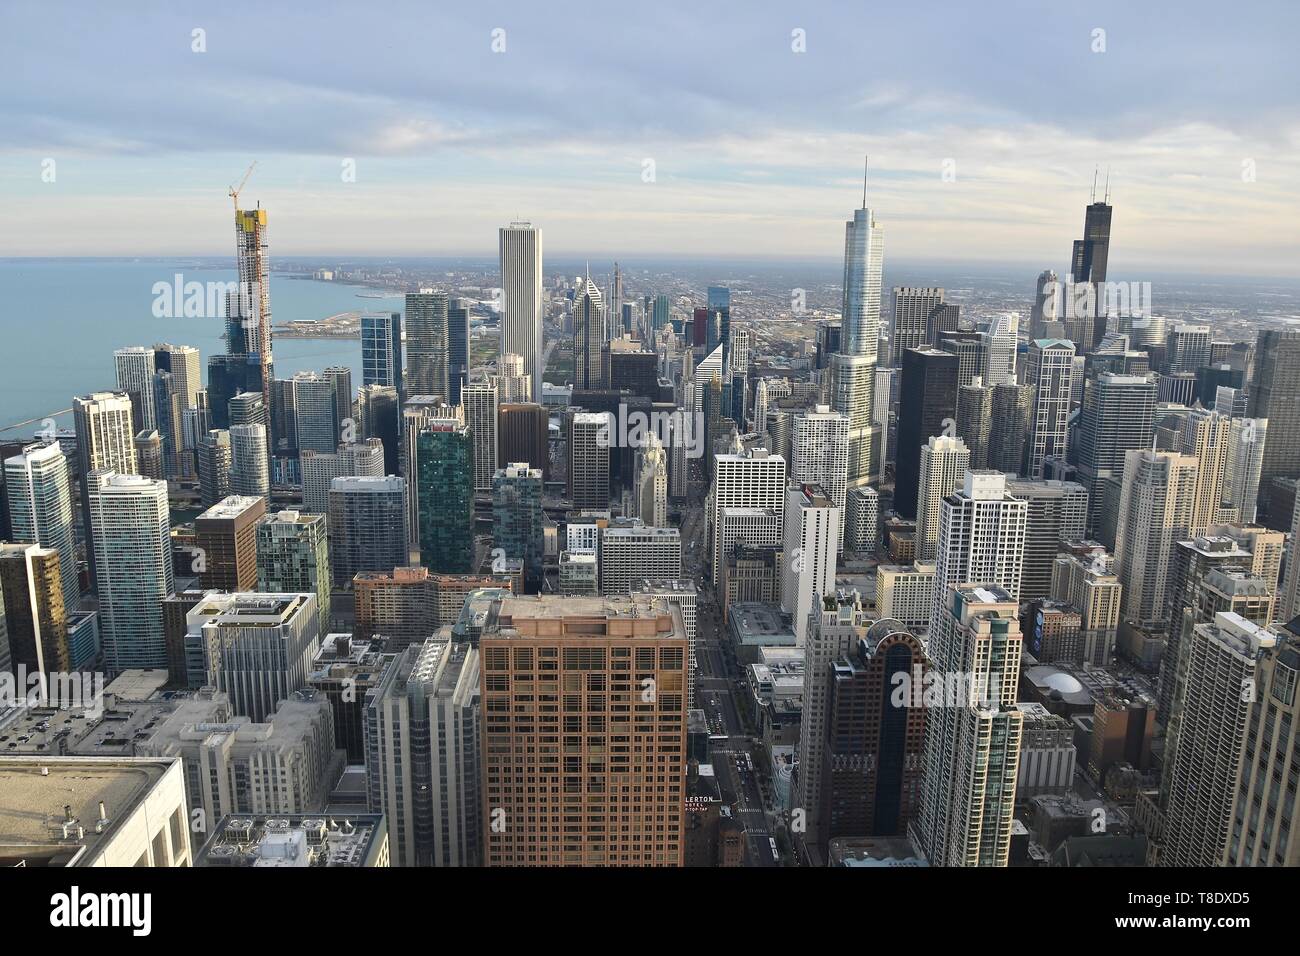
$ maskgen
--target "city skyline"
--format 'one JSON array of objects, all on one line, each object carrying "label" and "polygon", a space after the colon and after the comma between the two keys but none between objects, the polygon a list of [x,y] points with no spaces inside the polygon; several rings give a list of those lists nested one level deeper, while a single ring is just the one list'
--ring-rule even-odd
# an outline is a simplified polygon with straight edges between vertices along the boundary
[{"label": "city skyline", "polygon": [[[168,11],[131,25],[132,43],[155,54],[123,71],[109,98],[89,81],[125,26],[88,17],[97,29],[51,37],[54,21],[19,3],[5,56],[18,67],[16,87],[1,110],[0,171],[15,228],[0,243],[0,255],[210,255],[222,250],[227,233],[210,201],[258,160],[244,203],[276,209],[275,245],[279,255],[490,255],[501,223],[527,218],[546,230],[550,254],[836,257],[838,241],[825,227],[859,190],[855,156],[872,154],[871,206],[890,226],[890,257],[1037,262],[1064,272],[1094,174],[1110,171],[1115,259],[1129,269],[1217,267],[1226,274],[1286,275],[1300,245],[1274,209],[1298,203],[1294,68],[1278,46],[1294,10],[1267,4],[1278,29],[1262,37],[1247,18],[1216,17],[1211,41],[1195,16],[1172,20],[1110,4],[1051,16],[1027,35],[1018,5],[971,16],[954,7],[936,19],[895,10],[873,15],[785,12],[763,5],[743,24],[709,11],[668,9],[662,19],[639,18],[634,49],[615,32],[589,68],[546,55],[568,33],[567,18],[504,10],[495,18],[443,12],[438,34],[448,39],[438,58],[418,55],[427,36],[411,7],[369,23],[353,17],[262,23],[266,44],[287,53],[266,66],[255,49],[229,42],[247,7],[220,18]],[[910,58],[903,43],[872,42],[865,72],[842,14],[881,35],[922,36],[934,55]],[[1197,68],[1202,57],[1250,56],[1252,71],[1225,81]],[[22,66],[50,43],[68,54],[56,80]],[[382,73],[347,55],[353,47],[391,50]],[[581,22],[598,31],[611,14],[586,10]],[[349,221],[345,242],[329,226]]]}]

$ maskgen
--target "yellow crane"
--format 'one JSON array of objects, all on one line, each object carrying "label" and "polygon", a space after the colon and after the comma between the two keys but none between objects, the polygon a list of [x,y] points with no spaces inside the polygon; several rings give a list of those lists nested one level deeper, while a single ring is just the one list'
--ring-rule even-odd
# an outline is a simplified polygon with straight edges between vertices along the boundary
[{"label": "yellow crane", "polygon": [[254,161],[248,168],[238,186],[230,186],[228,195],[232,198],[235,209],[238,211],[238,198],[258,162]]}]

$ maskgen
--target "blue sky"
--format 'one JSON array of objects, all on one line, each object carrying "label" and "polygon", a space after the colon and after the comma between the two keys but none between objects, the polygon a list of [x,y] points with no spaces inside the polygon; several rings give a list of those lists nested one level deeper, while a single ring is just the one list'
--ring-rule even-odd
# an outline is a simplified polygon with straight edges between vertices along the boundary
[{"label": "blue sky", "polygon": [[[490,254],[497,225],[520,216],[543,226],[548,250],[564,255],[839,256],[843,221],[859,201],[862,154],[872,156],[871,203],[886,228],[886,257],[1065,264],[1097,166],[1112,169],[1115,267],[1290,275],[1300,254],[1300,71],[1293,48],[1300,3],[821,3],[570,3],[362,4],[10,3],[0,13],[6,92],[0,100],[0,196],[7,206],[0,255],[147,255],[224,253],[230,244],[228,185],[259,161],[244,195],[271,210],[273,251],[282,255]],[[203,30],[205,52],[193,51],[195,29]]]}]

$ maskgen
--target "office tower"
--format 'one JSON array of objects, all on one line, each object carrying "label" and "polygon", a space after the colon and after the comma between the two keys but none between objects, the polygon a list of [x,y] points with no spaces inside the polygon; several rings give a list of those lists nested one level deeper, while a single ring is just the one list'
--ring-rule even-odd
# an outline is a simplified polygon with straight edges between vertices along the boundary
[{"label": "office tower", "polygon": [[1015,706],[1022,644],[1016,596],[995,585],[958,584],[944,587],[932,621],[928,649],[934,672],[957,687],[944,686],[945,701],[956,700],[957,706],[929,707],[926,717],[922,798],[913,833],[933,866],[1006,866],[1008,862],[1024,714]]},{"label": "office tower", "polygon": [[232,487],[231,476],[233,453],[230,431],[223,429],[212,429],[201,439],[196,448],[196,466],[200,488],[200,503],[205,507],[210,507],[231,494]]},{"label": "office tower", "polygon": [[385,814],[395,866],[481,866],[483,806],[480,796],[480,683],[478,650],[467,643],[448,643],[432,638],[407,648],[385,672],[377,688],[365,701],[366,755],[369,806],[372,812]]},{"label": "office tower", "polygon": [[978,381],[959,388],[955,418],[956,424],[956,436],[964,441],[970,453],[969,467],[973,470],[983,470],[989,467],[989,444],[992,426],[992,408],[993,388]]},{"label": "office tower", "polygon": [[296,413],[296,436],[299,453],[310,451],[328,454],[334,451],[341,439],[340,424],[336,418],[338,406],[334,389],[334,382],[315,372],[298,372],[291,379]]},{"label": "office tower", "polygon": [[670,304],[668,296],[663,294],[659,294],[654,297],[650,326],[650,338],[652,342],[657,341],[660,330],[669,325],[670,319]]},{"label": "office tower", "polygon": [[587,273],[575,290],[573,308],[574,387],[583,390],[599,389],[601,385],[601,349],[603,342],[604,309],[600,290]]},{"label": "office tower", "polygon": [[964,484],[964,477],[970,466],[970,452],[961,438],[931,436],[921,451],[916,511],[916,561],[929,564],[934,561],[939,539],[939,521],[942,501]]},{"label": "office tower", "polygon": [[1169,759],[1173,779],[1160,842],[1160,864],[1168,866],[1222,866],[1231,838],[1241,839],[1241,830],[1234,831],[1232,807],[1240,784],[1249,720],[1257,697],[1271,692],[1258,685],[1259,661],[1276,648],[1277,634],[1234,613],[1219,613],[1212,623],[1196,625],[1192,633],[1186,689],[1182,706],[1181,728]]},{"label": "office tower", "polygon": [[473,437],[467,428],[453,421],[431,421],[422,427],[416,442],[419,473],[416,483],[420,520],[419,529],[420,563],[434,571],[459,572],[471,571],[474,557],[474,456]]},{"label": "office tower", "polygon": [[722,560],[737,539],[724,537],[723,512],[727,509],[745,509],[776,512],[775,527],[776,540],[749,543],[775,543],[781,540],[787,472],[785,459],[761,449],[748,449],[742,453],[714,455],[714,484],[707,504],[711,542],[712,583],[716,585],[720,581]]},{"label": "office tower", "polygon": [[1178,324],[1168,331],[1166,338],[1165,369],[1168,373],[1195,373],[1210,362],[1211,335],[1209,326],[1203,325]]},{"label": "office tower", "polygon": [[408,562],[405,513],[405,481],[395,476],[377,477],[345,476],[332,479],[328,496],[328,527],[330,543],[330,561],[335,587],[346,588],[359,571],[388,571]]},{"label": "office tower", "polygon": [[265,498],[231,496],[203,512],[194,521],[194,539],[201,558],[200,581],[202,587],[230,592],[252,590],[257,586],[257,526],[266,512]]},{"label": "office tower", "polygon": [[498,458],[497,420],[498,416],[498,389],[494,382],[480,380],[467,383],[462,390],[464,420],[473,440],[474,491],[479,492],[490,492]]},{"label": "office tower", "polygon": [[1296,745],[1297,699],[1294,690],[1297,674],[1297,635],[1289,625],[1278,629],[1277,642],[1256,659],[1253,697],[1244,742],[1244,752],[1231,814],[1232,827],[1224,860],[1227,866],[1300,866],[1300,846],[1292,833],[1296,795],[1291,787],[1274,786],[1279,781],[1291,779],[1299,770],[1300,752]]},{"label": "office tower", "polygon": [[1047,338],[1052,337],[1048,329],[1048,323],[1057,323],[1059,316],[1058,308],[1061,299],[1058,294],[1059,284],[1057,274],[1049,269],[1040,273],[1037,279],[1034,303],[1032,307],[1029,332],[1030,339]]},{"label": "office tower", "polygon": [[329,633],[331,601],[331,580],[325,516],[307,514],[294,511],[281,511],[263,516],[256,527],[256,590],[268,593],[310,593],[316,596],[320,635]]},{"label": "office tower", "polygon": [[533,388],[532,401],[541,402],[543,331],[545,303],[542,290],[543,260],[542,232],[526,222],[513,222],[499,231],[499,245],[503,290],[500,352],[524,356],[532,376]]},{"label": "office tower", "polygon": [[[37,545],[0,543],[0,618],[7,618],[9,661],[1,672],[7,677],[10,668],[25,667],[28,675],[40,674],[43,679],[74,671],[69,640],[68,616],[63,600],[59,551]],[[42,683],[39,688],[42,696],[41,704],[48,703],[49,686]],[[31,688],[24,681],[14,688],[21,694],[27,694]]]},{"label": "office tower", "polygon": [[231,425],[228,433],[230,438],[231,458],[229,475],[231,494],[260,497],[269,501],[270,493],[269,462],[267,456],[266,427],[260,424]]},{"label": "office tower", "polygon": [[163,480],[166,476],[162,439],[157,430],[143,430],[137,434],[133,442],[135,448],[138,470],[141,475],[156,480]]},{"label": "office tower", "polygon": [[1019,317],[1013,313],[1007,313],[993,318],[990,322],[988,331],[983,334],[986,352],[983,381],[989,385],[1008,384],[1015,384],[1017,380],[1016,371],[1016,359]]},{"label": "office tower", "polygon": [[710,350],[719,345],[723,348],[723,369],[730,369],[732,350],[730,326],[730,310],[731,300],[730,289],[726,287],[708,286],[707,291],[707,306],[710,318],[710,331],[716,330],[716,338],[706,342],[706,347]]},{"label": "office tower", "polygon": [[433,635],[440,627],[457,625],[461,620],[467,601],[477,593],[495,593],[513,588],[511,577],[505,574],[430,574],[427,568],[419,566],[396,567],[390,572],[362,572],[354,578],[355,619],[354,638],[385,638],[387,650],[400,650],[412,643],[418,643]]},{"label": "office tower", "polygon": [[1026,460],[1021,473],[1030,478],[1044,478],[1044,463],[1049,458],[1061,461],[1065,460],[1069,418],[1071,409],[1071,387],[1075,348],[1071,342],[1060,338],[1031,341],[1026,366],[1026,383],[1035,388],[1026,453]]},{"label": "office tower", "polygon": [[1028,504],[1007,492],[1005,474],[967,471],[961,488],[944,499],[941,508],[939,541],[935,561],[936,568],[934,617],[946,613],[940,603],[948,600],[944,593],[956,585],[974,581],[1001,588],[1015,600],[1019,600],[1025,544]]},{"label": "office tower", "polygon": [[575,510],[608,508],[610,497],[610,431],[613,426],[612,416],[607,413],[579,412],[572,415],[569,442],[569,474],[570,494]]},{"label": "office tower", "polygon": [[[292,459],[299,456],[296,413],[296,402],[292,380],[276,379],[271,384],[272,405],[270,419],[271,451],[273,458]],[[340,400],[338,390],[342,383],[337,375],[328,374],[329,379],[335,387],[336,411],[347,405],[347,413],[340,420],[341,424],[352,417],[351,408],[351,390],[349,384],[345,402]]]},{"label": "office tower", "polygon": [[401,394],[403,388],[402,325],[402,313],[362,313],[360,321],[362,360],[362,385],[378,385],[395,387]]},{"label": "office tower", "polygon": [[311,513],[324,514],[328,512],[328,497],[331,484],[335,478],[352,476],[361,477],[382,477],[386,474],[383,445],[379,439],[371,439],[361,443],[346,443],[338,445],[333,453],[325,454],[309,451],[302,456],[300,464],[303,484],[303,510]]},{"label": "office tower", "polygon": [[[1095,181],[1092,200],[1086,209],[1083,238],[1073,243],[1071,274],[1074,285],[1089,283],[1093,285],[1095,310],[1093,316],[1071,315],[1072,309],[1066,309],[1067,337],[1077,344],[1079,351],[1089,351],[1105,331],[1105,304],[1101,286],[1106,281],[1108,252],[1112,213],[1108,189],[1102,202],[1095,201]],[[1101,320],[1094,323],[1094,317]]]},{"label": "office tower", "polygon": [[243,359],[245,365],[257,365],[261,375],[255,375],[256,387],[249,385],[233,391],[250,390],[263,392],[266,406],[270,405],[270,384],[273,377],[272,334],[273,321],[269,300],[269,263],[267,251],[267,212],[259,208],[254,210],[235,210],[236,258],[239,288],[227,298],[227,329],[228,353]]},{"label": "office tower", "polygon": [[843,512],[846,501],[850,421],[844,414],[831,411],[827,405],[817,405],[812,409],[794,416],[792,435],[792,456],[790,466],[790,479],[801,484],[818,485],[826,496]]},{"label": "office tower", "polygon": [[682,573],[682,551],[681,532],[676,528],[646,526],[640,519],[618,519],[600,531],[598,562],[601,595],[613,596],[630,593],[644,578],[663,579],[678,579]]},{"label": "office tower", "polygon": [[964,331],[943,332],[939,337],[935,347],[958,356],[958,387],[977,381],[983,381],[987,373],[987,346],[986,337],[980,333]]},{"label": "office tower", "polygon": [[[59,443],[55,441],[48,444],[27,446],[4,462],[6,497],[13,539],[18,542],[34,543],[59,551],[64,606],[71,612],[80,606],[80,594],[73,513],[67,461]],[[163,485],[164,505],[167,490]]]},{"label": "office tower", "polygon": [[1053,567],[1061,542],[1082,540],[1085,536],[1088,502],[1086,490],[1079,483],[1054,480],[1037,480],[1018,479],[1006,481],[1007,493],[1027,503],[1024,551],[1019,599],[1023,602],[1050,597]]},{"label": "office tower", "polygon": [[651,527],[665,527],[667,523],[668,485],[668,456],[658,438],[652,434],[647,437],[645,446],[637,450],[633,495],[634,514]]},{"label": "office tower", "polygon": [[550,471],[549,436],[549,414],[544,406],[532,403],[501,403],[498,409],[498,467],[515,462],[526,462],[532,467],[541,471],[545,480]]},{"label": "office tower", "polygon": [[894,505],[896,511],[905,518],[914,518],[919,485],[919,468],[922,448],[930,437],[951,435],[954,431],[958,380],[958,357],[950,353],[927,348],[905,350],[901,360],[900,406],[896,463]]},{"label": "office tower", "polygon": [[861,554],[870,554],[876,550],[878,543],[880,508],[878,491],[868,486],[859,486],[848,493],[846,497],[844,545],[845,551]]},{"label": "office tower", "polygon": [[826,778],[822,789],[827,805],[823,813],[826,839],[844,836],[905,836],[918,811],[921,796],[926,707],[918,695],[900,695],[900,689],[923,684],[930,665],[920,641],[895,621],[883,620],[872,626],[847,655],[831,664],[827,697],[827,741],[822,766]]},{"label": "office tower", "polygon": [[1124,590],[1124,619],[1142,623],[1163,621],[1166,597],[1167,576],[1175,542],[1187,538],[1194,514],[1197,473],[1197,463],[1194,457],[1167,452],[1132,450],[1126,453],[1115,546],[1117,572]]},{"label": "office tower", "polygon": [[864,204],[845,225],[845,239],[841,347],[840,353],[830,359],[830,406],[849,419],[848,486],[855,487],[869,483],[873,477],[871,468],[874,433],[872,418],[874,403],[875,371],[879,344],[881,275],[883,260],[883,229],[866,205],[864,183]]},{"label": "office tower", "polygon": [[894,287],[893,292],[893,327],[891,331],[891,359],[894,367],[901,367],[904,352],[909,349],[924,348],[929,341],[929,317],[944,301],[945,291],[939,288]]},{"label": "office tower", "polygon": [[804,484],[787,489],[783,529],[784,566],[782,575],[781,598],[782,609],[791,615],[797,646],[805,645],[809,628],[809,615],[815,613],[825,595],[834,591],[837,554],[841,537],[842,509],[817,486]]},{"label": "office tower", "polygon": [[[404,396],[425,395],[441,397],[451,403],[451,359],[449,299],[446,293],[426,289],[405,295],[406,359],[407,365],[404,382]],[[462,310],[461,316],[468,325],[468,310]],[[457,392],[461,382],[457,378]],[[466,368],[458,370],[463,374]],[[454,402],[459,402],[459,394]]]},{"label": "office tower", "polygon": [[[543,573],[544,524],[542,472],[523,462],[516,462],[499,469],[494,476],[492,490],[493,538],[494,558],[498,552],[507,560],[521,560],[524,570],[524,588],[526,593],[536,593],[541,589]],[[445,496],[440,496],[440,507],[446,507]],[[472,523],[470,527],[472,545]]]},{"label": "office tower", "polygon": [[990,417],[987,465],[989,469],[1017,475],[1023,466],[1034,407],[1035,389],[1029,385],[1006,384],[994,386],[990,398]]},{"label": "office tower", "polygon": [[351,368],[347,366],[330,366],[324,369],[322,375],[331,382],[336,400],[336,415],[341,427],[344,422],[353,417],[353,393]]},{"label": "office tower", "polygon": [[152,349],[140,346],[120,348],[114,352],[117,390],[125,392],[130,396],[133,407],[133,434],[145,429],[157,428],[157,417],[155,405],[154,377],[156,372],[155,355]]},{"label": "office tower", "polygon": [[191,621],[197,618],[206,664],[208,685],[229,696],[231,711],[260,723],[277,710],[278,704],[306,686],[312,663],[320,648],[319,617],[314,593],[234,593],[211,596],[191,613]]},{"label": "office tower", "polygon": [[910,629],[923,629],[928,627],[934,599],[933,595],[935,572],[935,565],[917,562],[909,565],[882,564],[877,566],[876,583],[876,602],[878,615],[881,620],[895,620]]},{"label": "office tower", "polygon": [[[458,405],[461,401],[461,391],[464,384],[468,379],[470,367],[470,300],[454,297],[448,301],[448,382],[447,401]],[[541,389],[540,381],[535,387]]]},{"label": "office tower", "polygon": [[[482,709],[483,805],[486,819],[485,862],[488,866],[532,865],[682,866],[686,769],[687,638],[679,607],[661,597],[641,595],[595,598],[539,596],[501,598],[480,639]],[[552,705],[538,703],[538,688],[555,682],[557,674],[572,674]],[[564,733],[573,754],[566,758],[545,741]],[[587,781],[579,794],[566,794],[566,780],[576,773]],[[606,750],[610,738],[624,741],[618,750]]]},{"label": "office tower", "polygon": [[857,590],[841,588],[823,598],[811,620],[805,646],[805,676],[803,709],[801,714],[796,775],[791,795],[792,806],[803,811],[805,829],[803,838],[807,846],[815,847],[824,843],[824,813],[827,802],[823,790],[827,776],[825,769],[829,719],[830,681],[833,663],[847,656],[866,635],[872,620]]},{"label": "office tower", "polygon": [[[1291,477],[1300,474],[1300,330],[1261,330],[1258,334],[1256,348],[1256,368],[1249,395],[1249,417],[1268,419],[1270,427],[1269,441],[1264,446],[1260,482],[1261,490],[1268,488],[1276,476]],[[1266,506],[1265,498],[1261,496],[1260,504]]]},{"label": "office tower", "polygon": [[1156,385],[1152,378],[1145,376],[1131,376],[1102,373],[1088,383],[1079,420],[1078,448],[1076,457],[1078,481],[1087,489],[1089,497],[1088,536],[1096,537],[1101,526],[1103,503],[1103,488],[1108,480],[1122,478],[1125,466],[1125,455],[1131,450],[1151,447],[1154,428]]},{"label": "office tower", "polygon": [[188,408],[196,405],[198,393],[202,387],[202,373],[198,348],[186,345],[176,345],[168,343],[160,343],[153,346],[156,370],[169,372],[173,380],[175,392],[181,397],[181,408]]},{"label": "office tower", "polygon": [[[401,456],[400,437],[400,414],[398,390],[393,386],[365,385],[358,392],[358,427],[360,440],[378,439],[383,447],[385,472],[396,475],[400,467]],[[345,429],[342,434],[345,440],[349,440]]]},{"label": "office tower", "polygon": [[500,402],[521,402],[529,400],[531,393],[531,376],[524,371],[524,361],[521,356],[506,353],[499,356],[497,362],[497,372],[492,378],[498,389],[498,398]]},{"label": "office tower", "polygon": [[1226,416],[1197,407],[1190,412],[1185,420],[1181,440],[1181,451],[1197,459],[1195,499],[1189,527],[1193,535],[1200,534],[1219,521],[1225,496],[1231,428],[1231,420]]},{"label": "office tower", "polygon": [[98,469],[82,479],[88,483],[91,523],[88,534],[94,548],[103,654],[106,668],[113,674],[131,668],[166,668],[167,660],[161,601],[173,592],[173,570],[167,488],[165,482]]}]

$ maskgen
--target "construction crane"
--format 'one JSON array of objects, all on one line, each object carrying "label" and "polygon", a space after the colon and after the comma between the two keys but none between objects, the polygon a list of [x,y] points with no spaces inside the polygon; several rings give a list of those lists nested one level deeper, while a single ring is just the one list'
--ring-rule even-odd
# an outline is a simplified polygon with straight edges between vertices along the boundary
[{"label": "construction crane", "polygon": [[232,198],[235,209],[238,211],[238,198],[258,162],[254,161],[248,168],[238,186],[230,186],[228,195]]}]

